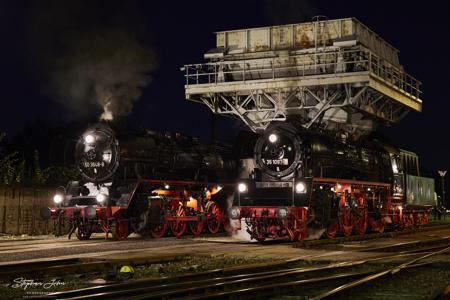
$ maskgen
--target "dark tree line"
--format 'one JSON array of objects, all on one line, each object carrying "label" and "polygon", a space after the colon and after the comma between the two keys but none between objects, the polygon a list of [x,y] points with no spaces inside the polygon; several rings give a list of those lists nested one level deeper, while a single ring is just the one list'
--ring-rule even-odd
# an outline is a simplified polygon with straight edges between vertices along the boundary
[{"label": "dark tree line", "polygon": [[47,123],[40,121],[34,121],[26,124],[20,132],[13,136],[8,136],[4,133],[0,133],[0,186],[25,186],[42,187],[46,186],[50,187],[64,185],[70,180],[77,180],[81,177],[78,170],[73,163],[73,153],[72,149],[74,142],[74,138],[78,133],[78,124],[73,124],[63,127],[50,127]]}]

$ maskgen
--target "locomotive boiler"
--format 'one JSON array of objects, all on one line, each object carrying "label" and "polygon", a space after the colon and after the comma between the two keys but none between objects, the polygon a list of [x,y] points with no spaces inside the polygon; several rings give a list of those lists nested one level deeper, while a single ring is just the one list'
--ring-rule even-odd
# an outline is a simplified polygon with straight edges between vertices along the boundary
[{"label": "locomotive boiler", "polygon": [[98,184],[115,181],[124,182],[128,180],[153,177],[161,179],[184,180],[199,180],[203,177],[216,178],[224,175],[224,171],[231,171],[233,167],[228,156],[229,149],[225,146],[200,144],[196,139],[176,133],[161,133],[148,130],[133,131],[120,129],[113,130],[111,124],[99,123],[86,130],[78,140],[75,149],[75,160],[85,180]]},{"label": "locomotive boiler", "polygon": [[243,178],[238,185],[233,205],[229,210],[229,215],[232,219],[243,220],[252,238],[262,241],[268,238],[286,238],[291,240],[307,238],[309,228],[322,228],[326,237],[333,238],[338,231],[347,236],[355,232],[362,236],[368,229],[382,233],[386,225],[395,228],[418,226],[427,223],[430,206],[434,204],[434,180],[420,176],[418,158],[414,153],[398,149],[376,137],[369,135],[354,141],[348,135],[298,129],[289,124],[273,124],[262,134],[257,137],[254,146],[254,158],[256,165],[248,178]]},{"label": "locomotive boiler", "polygon": [[[182,236],[188,227],[194,235],[200,234],[205,226],[211,232],[216,232],[220,229],[222,212],[220,205],[228,188],[226,183],[235,173],[237,169],[231,154],[231,148],[225,145],[206,145],[193,138],[178,134],[160,133],[147,130],[131,131],[102,122],[90,127],[79,137],[75,147],[75,161],[83,178],[82,182],[70,181],[66,188],[60,188],[54,197],[55,207],[43,213],[47,217],[53,217],[58,227],[69,223],[69,238],[74,231],[79,239],[88,239],[93,232],[111,233],[116,239],[122,239],[132,232],[160,237],[164,235],[169,227],[175,236]],[[226,184],[219,185],[218,181]]]}]

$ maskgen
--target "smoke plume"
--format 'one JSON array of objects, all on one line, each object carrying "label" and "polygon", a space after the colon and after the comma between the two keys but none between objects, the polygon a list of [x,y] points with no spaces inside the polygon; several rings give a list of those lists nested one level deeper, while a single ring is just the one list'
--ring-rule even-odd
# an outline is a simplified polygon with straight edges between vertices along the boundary
[{"label": "smoke plume", "polygon": [[140,97],[142,90],[150,81],[148,73],[153,68],[152,56],[150,52],[144,48],[133,38],[123,31],[109,31],[98,33],[91,33],[78,37],[77,43],[72,47],[59,59],[54,62],[56,67],[52,73],[49,87],[54,99],[73,111],[94,105],[101,107],[103,111],[101,119],[110,120],[117,116],[126,116],[131,112],[134,102]]},{"label": "smoke plume", "polygon": [[31,16],[29,35],[33,48],[33,59],[36,63],[43,91],[74,117],[99,115],[103,119],[110,120],[118,116],[126,116],[132,111],[133,105],[141,96],[143,88],[150,83],[150,73],[157,65],[154,53],[141,41],[149,35],[149,30],[141,28],[144,23],[139,17],[139,8],[133,2],[124,4],[119,1],[107,1],[108,5],[99,1],[85,2],[40,1],[30,8]]}]

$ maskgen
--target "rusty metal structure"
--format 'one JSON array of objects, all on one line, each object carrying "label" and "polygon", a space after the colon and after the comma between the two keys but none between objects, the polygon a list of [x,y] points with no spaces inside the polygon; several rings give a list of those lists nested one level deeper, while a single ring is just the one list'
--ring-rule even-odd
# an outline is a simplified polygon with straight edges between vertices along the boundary
[{"label": "rusty metal structure", "polygon": [[421,111],[422,106],[421,93],[421,82],[406,73],[398,58],[399,51],[355,18],[327,20],[316,17],[312,22],[266,27],[216,32],[216,47],[204,54],[207,63],[185,65],[182,69],[185,73],[185,93],[188,100],[205,104],[216,114],[238,117],[255,132],[263,132],[272,121],[291,121],[300,125],[307,129],[316,126],[329,130],[342,130],[346,132],[363,134],[372,131],[377,124],[392,124],[398,122],[410,111]]}]

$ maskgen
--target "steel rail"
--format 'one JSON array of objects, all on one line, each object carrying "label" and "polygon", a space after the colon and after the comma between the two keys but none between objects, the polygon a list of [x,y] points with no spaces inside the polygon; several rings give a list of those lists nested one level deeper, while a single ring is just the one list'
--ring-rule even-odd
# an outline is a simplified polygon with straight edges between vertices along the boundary
[{"label": "steel rail", "polygon": [[[239,289],[228,291],[214,293],[210,293],[203,295],[195,295],[183,297],[177,299],[188,300],[210,299],[212,298],[216,299],[221,298],[228,298],[231,296],[243,295],[253,293],[264,292],[264,296],[276,293],[274,292],[279,292],[279,289],[287,288],[291,288],[304,285],[323,282],[333,280],[344,279],[350,277],[355,277],[373,274],[377,271],[361,271],[359,272],[342,273],[323,277],[318,277],[305,279],[301,280],[270,284],[265,284],[255,287]],[[407,268],[421,267],[430,263],[423,263],[421,264],[417,264],[406,267]],[[136,300],[145,298],[139,298],[131,298],[129,299]]]},{"label": "steel rail", "polygon": [[417,258],[405,263],[403,263],[395,267],[391,268],[385,270],[363,278],[343,285],[324,293],[311,298],[311,300],[319,300],[324,299],[341,292],[358,286],[365,283],[369,282],[389,274],[395,274],[419,261],[432,256],[444,253],[450,250],[450,246],[441,250],[427,254]]},{"label": "steel rail", "polygon": [[167,276],[155,278],[141,279],[129,282],[95,286],[76,290],[52,293],[51,295],[58,298],[63,297],[74,297],[88,294],[92,292],[106,292],[114,290],[119,290],[123,288],[128,288],[131,286],[143,286],[161,284],[168,282],[177,282],[194,278],[219,275],[232,274],[244,271],[254,271],[276,267],[282,267],[301,260],[301,258],[290,259],[276,262],[262,263],[256,263],[256,264],[216,269],[200,272],[183,274],[175,276]]},{"label": "steel rail", "polygon": [[304,240],[293,243],[293,248],[305,248],[313,246],[317,246],[331,244],[337,244],[342,243],[348,241],[361,241],[388,237],[395,237],[401,235],[413,234],[419,232],[429,231],[443,229],[450,229],[450,225],[449,224],[445,225],[429,225],[419,228],[412,229],[408,230],[387,232],[381,233],[372,233],[361,235],[354,235],[347,237],[336,237],[332,239],[326,239]]},{"label": "steel rail", "polygon": [[77,272],[82,273],[101,271],[108,267],[112,268],[116,266],[126,264],[139,265],[151,263],[165,262],[180,259],[181,255],[165,255],[165,256],[134,258],[129,258],[114,260],[103,260],[91,262],[83,262],[77,258],[63,259],[38,262],[29,263],[31,262],[6,265],[2,266],[2,270],[0,272],[0,279],[7,279],[12,278],[18,275],[23,275],[31,273],[43,272],[47,275],[73,273]]},{"label": "steel rail", "polygon": [[[180,282],[175,282],[181,280],[187,280],[209,274],[215,275],[216,269],[212,273],[207,271],[200,274],[196,273],[188,274],[182,276],[145,279],[133,282],[100,286],[77,290],[50,294],[50,296],[60,299],[101,299],[120,298],[125,296],[140,295],[145,299],[171,297],[205,289],[222,287],[230,285],[267,280],[275,280],[281,277],[287,277],[295,275],[356,266],[369,262],[388,258],[403,257],[422,254],[420,253],[407,253],[385,256],[350,262],[343,262],[335,263],[323,266],[311,267],[302,267],[252,273],[242,274],[206,279],[193,280]],[[243,270],[241,268],[231,268],[235,271]],[[164,284],[156,285],[152,285],[161,281]],[[243,271],[249,271],[249,268]]]},{"label": "steel rail", "polygon": [[440,244],[445,243],[446,244],[450,243],[450,237],[445,237],[441,238],[438,238],[426,240],[419,240],[403,242],[393,244],[389,245],[378,246],[374,247],[358,249],[354,249],[353,251],[360,252],[392,252],[398,249],[404,248],[408,248],[425,245],[429,245]]}]

